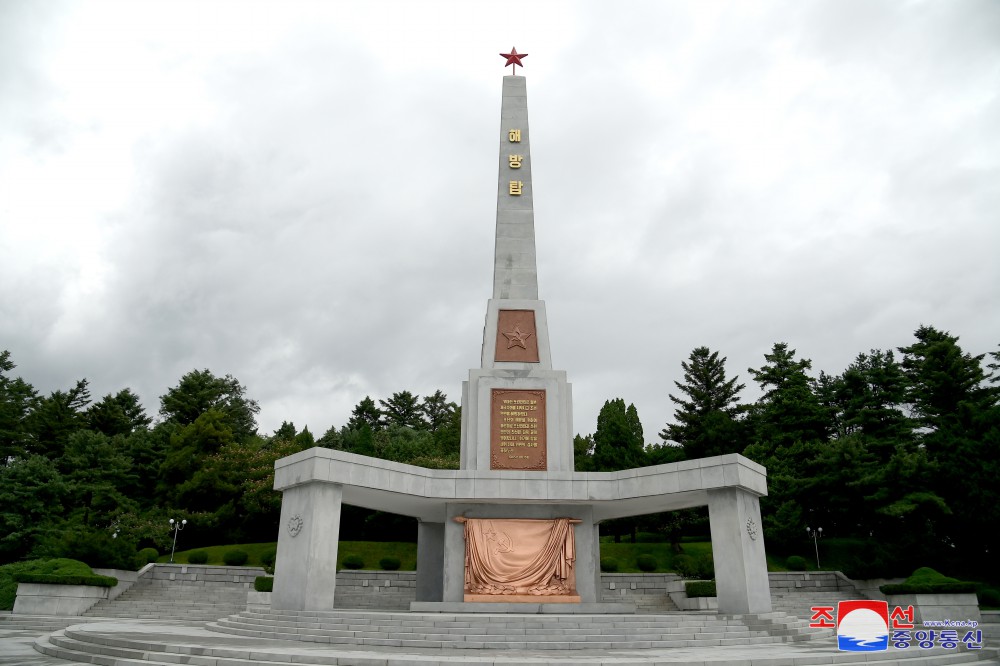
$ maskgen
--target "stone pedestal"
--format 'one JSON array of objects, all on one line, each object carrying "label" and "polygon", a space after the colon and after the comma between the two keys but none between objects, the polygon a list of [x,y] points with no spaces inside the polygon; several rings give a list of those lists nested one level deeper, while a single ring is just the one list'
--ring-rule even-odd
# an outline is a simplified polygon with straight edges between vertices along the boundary
[{"label": "stone pedestal", "polygon": [[286,488],[283,493],[275,568],[276,582],[272,596],[272,607],[281,610],[333,610],[335,597],[338,548],[343,487],[339,484],[315,482]]},{"label": "stone pedestal", "polygon": [[443,523],[425,521],[421,520],[418,525],[417,571],[416,602],[439,602],[443,600],[444,544],[445,527]]},{"label": "stone pedestal", "polygon": [[724,488],[708,491],[709,514],[719,611],[727,614],[764,613],[772,611],[758,497],[739,488]]}]

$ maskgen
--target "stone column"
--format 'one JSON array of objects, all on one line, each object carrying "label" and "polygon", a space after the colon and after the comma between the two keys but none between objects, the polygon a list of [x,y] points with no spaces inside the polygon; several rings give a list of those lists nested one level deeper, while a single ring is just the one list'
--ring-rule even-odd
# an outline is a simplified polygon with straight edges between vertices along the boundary
[{"label": "stone column", "polygon": [[709,513],[719,612],[725,614],[764,613],[772,611],[758,496],[738,488],[725,488],[709,491]]},{"label": "stone column", "polygon": [[424,521],[418,521],[418,530],[416,589],[415,601],[424,601],[437,602],[443,601],[444,551],[444,524]]},{"label": "stone column", "polygon": [[332,610],[334,606],[340,522],[343,490],[340,484],[309,482],[302,485],[290,487],[283,491],[274,584],[271,607],[280,610]]}]

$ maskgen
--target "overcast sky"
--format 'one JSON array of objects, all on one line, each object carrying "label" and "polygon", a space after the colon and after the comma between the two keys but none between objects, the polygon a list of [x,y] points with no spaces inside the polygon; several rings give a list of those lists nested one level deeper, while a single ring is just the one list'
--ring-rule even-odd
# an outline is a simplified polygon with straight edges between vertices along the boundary
[{"label": "overcast sky", "polygon": [[1000,341],[1000,5],[996,0],[769,2],[44,2],[0,0],[0,349],[9,349],[19,374],[45,394],[87,377],[95,399],[130,386],[155,415],[162,394],[192,368],[234,375],[260,403],[260,430],[269,434],[287,419],[318,434],[345,423],[355,403],[406,389],[423,396],[439,388],[457,403],[469,368],[478,366],[486,304],[491,295],[503,50],[529,53],[518,73],[527,76],[540,296],[547,304],[553,362],[573,383],[575,430],[590,433],[606,398],[636,403],[649,443],[672,416],[671,392],[691,349],[704,344],[728,358],[728,371],[747,383],[746,400],[758,395],[747,373],[777,341],[785,341],[818,370],[839,374],[859,352],[907,345],[921,323],[952,331],[970,353],[992,352]]}]

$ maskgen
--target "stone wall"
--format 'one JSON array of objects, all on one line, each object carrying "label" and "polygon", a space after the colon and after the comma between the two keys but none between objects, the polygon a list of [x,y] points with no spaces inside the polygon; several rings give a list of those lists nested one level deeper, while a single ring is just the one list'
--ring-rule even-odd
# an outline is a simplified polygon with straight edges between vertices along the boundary
[{"label": "stone wall", "polygon": [[255,578],[266,574],[261,567],[239,567],[181,564],[161,564],[157,563],[148,571],[142,572],[139,578],[143,581],[155,584],[176,581],[181,581],[190,585],[211,585],[215,584],[230,585],[237,584],[252,589]]},{"label": "stone wall", "polygon": [[391,610],[409,610],[409,603],[416,600],[416,574],[412,571],[350,570],[337,571],[335,602],[335,608],[349,608]]}]

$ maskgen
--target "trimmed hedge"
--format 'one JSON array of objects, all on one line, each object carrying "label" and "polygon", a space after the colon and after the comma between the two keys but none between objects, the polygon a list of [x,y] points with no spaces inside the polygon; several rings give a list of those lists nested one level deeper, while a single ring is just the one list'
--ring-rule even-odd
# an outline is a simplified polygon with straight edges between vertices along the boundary
[{"label": "trimmed hedge", "polygon": [[140,568],[147,564],[156,562],[159,557],[158,551],[154,548],[143,548],[137,553],[136,560]]},{"label": "trimmed hedge", "polygon": [[617,559],[612,558],[600,558],[600,570],[603,572],[617,572],[619,567]]},{"label": "trimmed hedge", "polygon": [[16,582],[21,583],[53,584],[62,585],[80,585],[100,587],[113,587],[118,585],[118,579],[112,576],[92,575],[88,576],[84,575],[74,575],[40,574],[27,572],[29,573],[16,573],[13,577]]},{"label": "trimmed hedge", "polygon": [[652,572],[656,570],[657,566],[657,561],[652,555],[646,554],[638,556],[636,560],[637,567],[644,572]]},{"label": "trimmed hedge", "polygon": [[685,582],[685,592],[689,598],[702,597],[717,597],[715,581],[689,581]]},{"label": "trimmed hedge", "polygon": [[365,564],[363,559],[357,555],[347,555],[342,561],[342,566],[347,569],[362,569]]},{"label": "trimmed hedge", "polygon": [[224,552],[223,560],[227,566],[244,566],[249,557],[248,553],[246,551],[239,549],[235,549]]},{"label": "trimmed hedge", "polygon": [[879,587],[882,593],[888,595],[915,594],[975,593],[978,589],[974,582],[965,582],[945,576],[928,567],[918,568],[905,582],[898,584],[888,584]]},{"label": "trimmed hedge", "polygon": [[257,576],[254,581],[254,589],[259,592],[273,592],[273,586],[274,578],[269,576]]},{"label": "trimmed hedge", "polygon": [[203,564],[207,563],[208,559],[208,552],[205,550],[196,550],[188,552],[188,563],[193,564]]},{"label": "trimmed hedge", "polygon": [[807,561],[803,557],[796,555],[792,555],[787,558],[786,562],[786,566],[789,571],[805,571],[807,568]]},{"label": "trimmed hedge", "polygon": [[397,558],[391,557],[384,557],[379,560],[379,565],[382,570],[391,571],[395,571],[399,569],[401,565],[401,561]]},{"label": "trimmed hedge", "polygon": [[956,582],[954,583],[926,584],[909,584],[905,583],[897,584],[889,584],[881,586],[880,590],[887,595],[920,594],[976,593],[977,587],[975,583],[969,582]]}]

